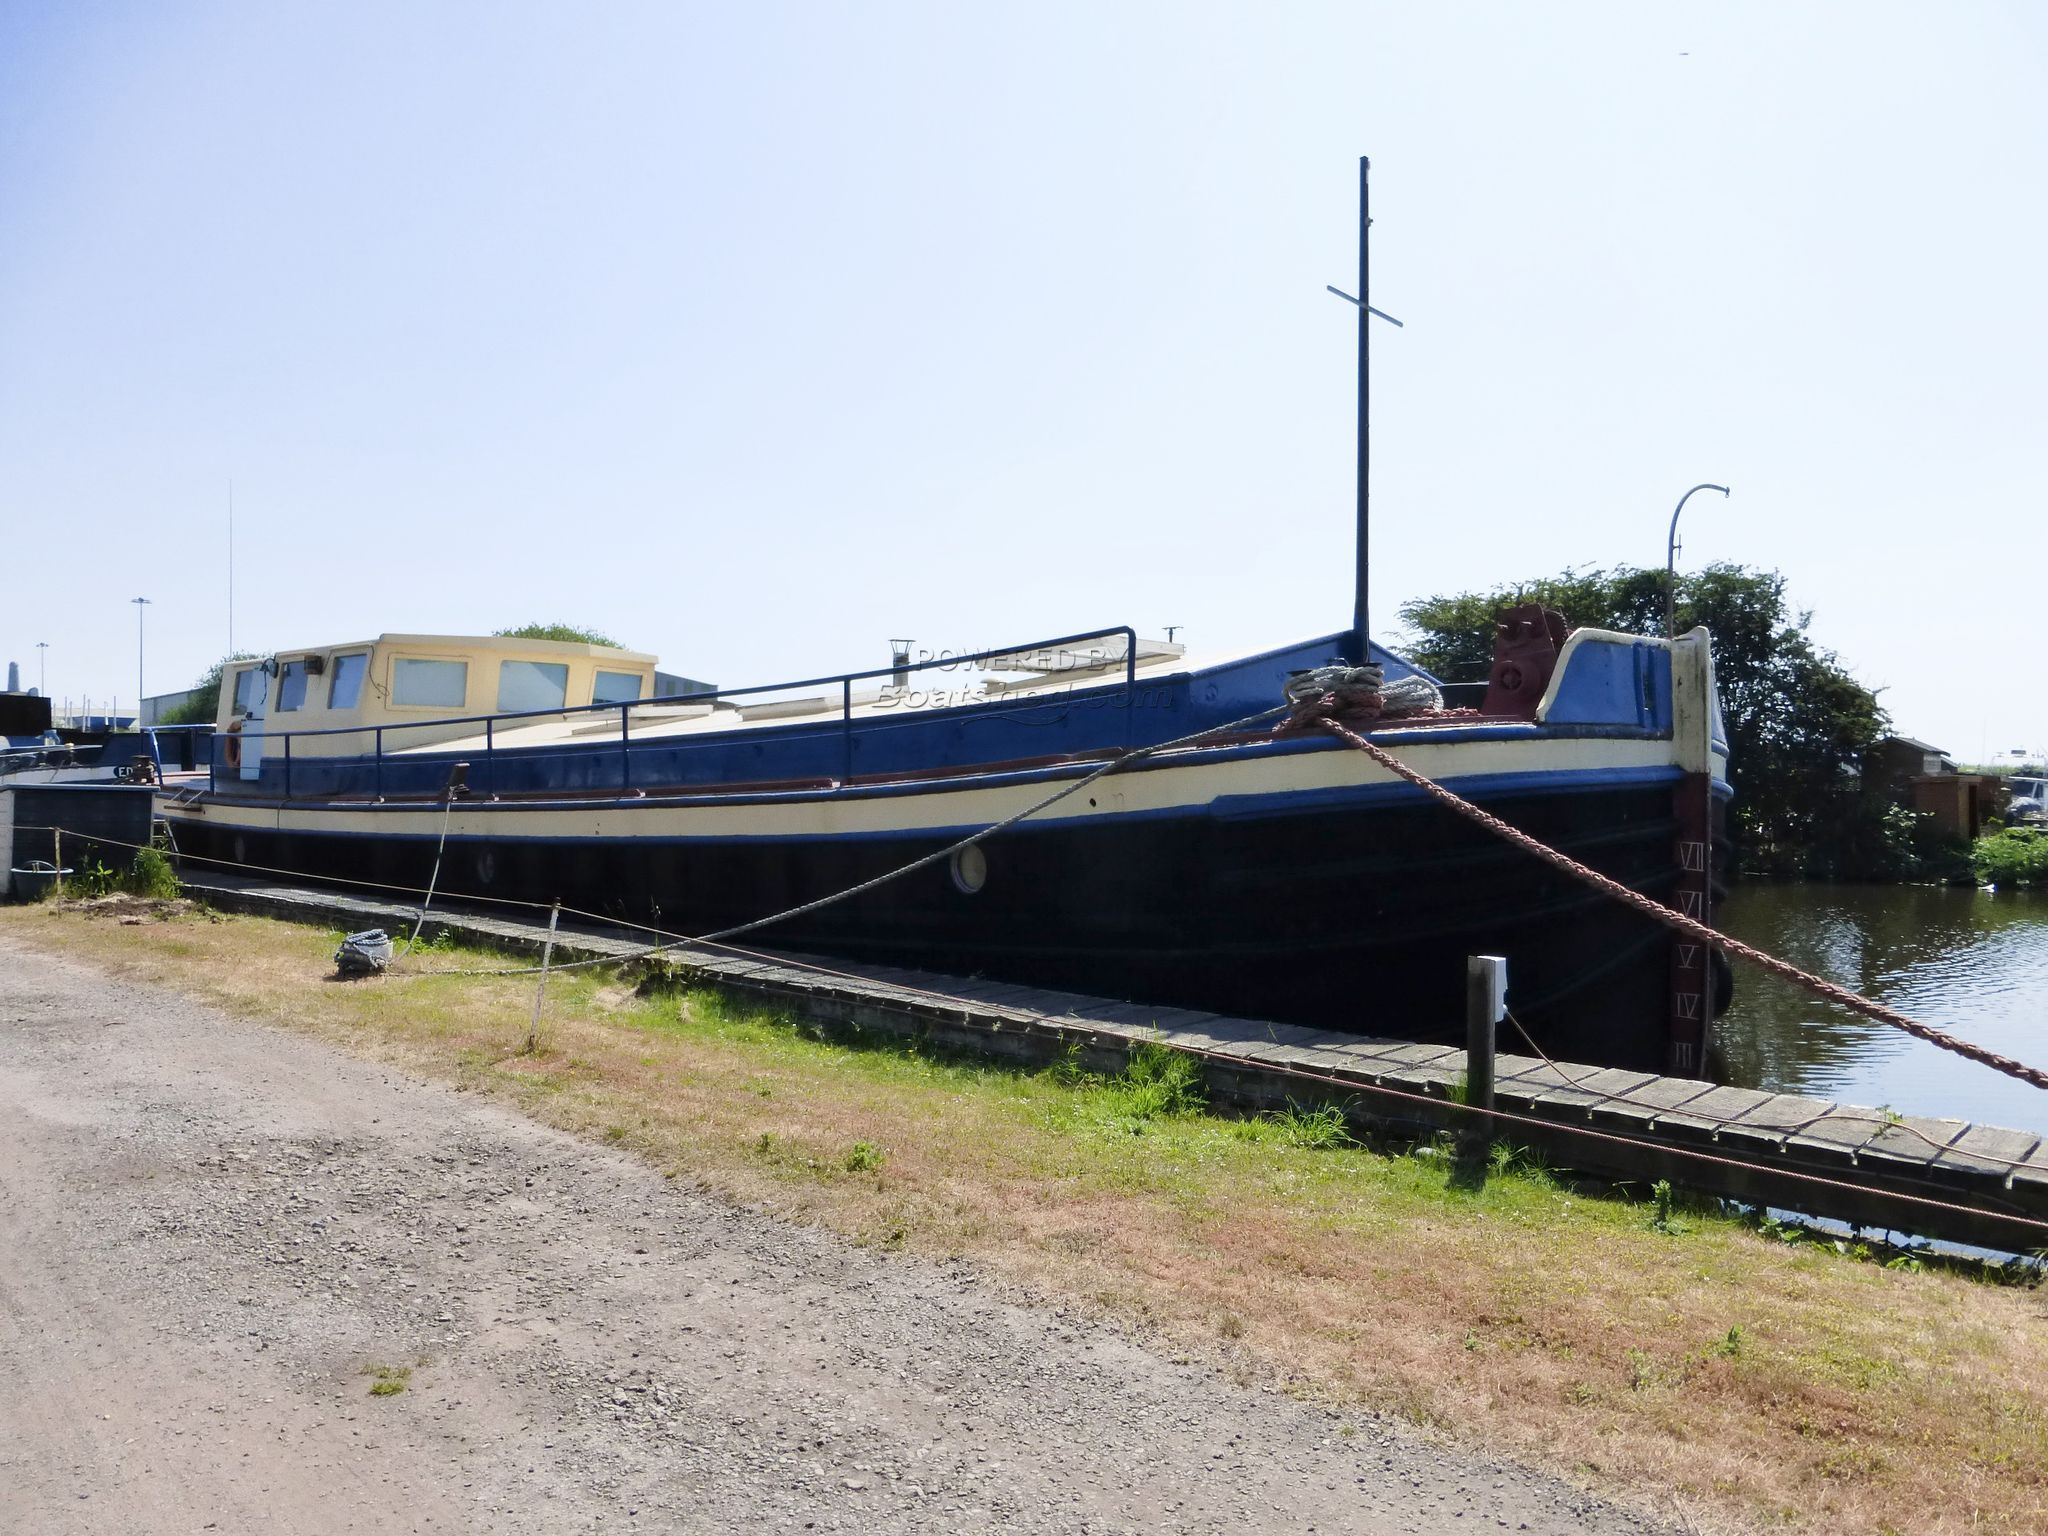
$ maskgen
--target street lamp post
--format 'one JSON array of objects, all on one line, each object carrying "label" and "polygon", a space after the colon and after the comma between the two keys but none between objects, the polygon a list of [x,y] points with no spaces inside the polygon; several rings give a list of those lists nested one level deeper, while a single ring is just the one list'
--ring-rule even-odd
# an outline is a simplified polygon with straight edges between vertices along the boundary
[{"label": "street lamp post", "polygon": [[144,723],[142,718],[144,691],[144,610],[152,601],[144,597],[137,597],[131,600],[138,608],[138,665],[137,728],[140,729]]},{"label": "street lamp post", "polygon": [[1672,516],[1667,543],[1666,625],[1667,639],[1675,639],[1675,562],[1677,547],[1676,535],[1679,517],[1691,496],[1701,490],[1714,490],[1728,497],[1730,488],[1722,485],[1703,483],[1692,487],[1680,500]]}]

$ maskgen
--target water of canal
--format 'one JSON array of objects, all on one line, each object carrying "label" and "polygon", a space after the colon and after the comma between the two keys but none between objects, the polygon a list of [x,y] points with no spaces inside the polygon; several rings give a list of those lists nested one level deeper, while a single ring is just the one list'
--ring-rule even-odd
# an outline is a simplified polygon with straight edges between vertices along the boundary
[{"label": "water of canal", "polygon": [[[1729,933],[1939,1028],[2034,1065],[2048,1066],[2048,893],[1921,887],[1741,882],[1716,915]],[[1834,1007],[1737,961],[1737,1000],[1716,1027],[1727,1080],[1737,1084],[2048,1132],[2048,1093]]]}]

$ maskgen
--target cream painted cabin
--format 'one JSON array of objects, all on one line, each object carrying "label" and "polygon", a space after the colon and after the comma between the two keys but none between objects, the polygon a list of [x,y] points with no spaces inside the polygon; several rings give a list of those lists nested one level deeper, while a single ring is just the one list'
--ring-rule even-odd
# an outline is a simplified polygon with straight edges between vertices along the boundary
[{"label": "cream painted cabin", "polygon": [[[239,738],[234,748],[242,778],[253,778],[264,756],[266,740],[290,731],[294,755],[321,756],[370,752],[378,726],[385,729],[385,750],[422,748],[473,733],[464,718],[531,710],[551,710],[607,703],[626,704],[653,696],[657,656],[589,644],[499,637],[386,634],[373,640],[320,648],[281,651],[271,658],[230,664],[224,671],[216,728]],[[332,735],[298,735],[318,731],[338,731]]]},{"label": "cream painted cabin", "polygon": [[[225,670],[217,727],[234,736],[224,761],[244,779],[255,779],[266,752],[282,752],[281,736],[291,732],[293,757],[363,754],[375,749],[380,726],[384,754],[432,749],[480,750],[617,740],[623,721],[612,711],[580,716],[549,713],[496,725],[488,739],[479,717],[653,700],[656,656],[583,644],[489,637],[385,635],[372,642],[281,652],[268,659],[234,664]],[[741,690],[742,698],[640,705],[630,712],[634,740],[760,727],[820,716],[860,719],[951,707],[990,699],[1046,697],[1124,677],[1129,644],[1122,635],[1108,634],[1081,645],[990,654],[968,672],[955,672],[950,661],[924,673],[891,672],[888,684],[825,694],[770,688]],[[1139,638],[1130,670],[1141,680],[1183,669],[1186,647]]]}]

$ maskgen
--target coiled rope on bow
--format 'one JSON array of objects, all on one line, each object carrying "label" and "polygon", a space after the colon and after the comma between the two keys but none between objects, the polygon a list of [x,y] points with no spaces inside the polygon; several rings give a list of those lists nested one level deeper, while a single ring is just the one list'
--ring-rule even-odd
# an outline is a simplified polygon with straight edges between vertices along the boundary
[{"label": "coiled rope on bow", "polygon": [[1282,726],[1283,732],[1330,716],[1368,719],[1403,716],[1442,709],[1442,693],[1426,678],[1411,672],[1388,682],[1381,664],[1348,665],[1339,663],[1290,674],[1282,688],[1289,703],[1289,718]]}]

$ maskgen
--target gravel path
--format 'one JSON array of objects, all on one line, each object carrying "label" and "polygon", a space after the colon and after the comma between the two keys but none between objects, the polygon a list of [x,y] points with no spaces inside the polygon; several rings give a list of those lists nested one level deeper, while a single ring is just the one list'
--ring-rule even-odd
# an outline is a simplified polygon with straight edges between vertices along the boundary
[{"label": "gravel path", "polygon": [[[640,1165],[450,1090],[414,1081],[308,1041],[0,939],[0,1525],[26,1532],[1012,1531],[1633,1532],[1651,1528],[1512,1464],[1441,1450],[1367,1421],[1351,1436],[1331,1414],[1166,1358],[1112,1329],[1020,1300],[972,1268],[868,1253],[830,1235],[687,1193]],[[370,1367],[413,1367],[405,1391],[372,1397]]]}]

